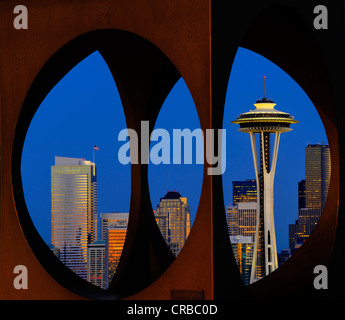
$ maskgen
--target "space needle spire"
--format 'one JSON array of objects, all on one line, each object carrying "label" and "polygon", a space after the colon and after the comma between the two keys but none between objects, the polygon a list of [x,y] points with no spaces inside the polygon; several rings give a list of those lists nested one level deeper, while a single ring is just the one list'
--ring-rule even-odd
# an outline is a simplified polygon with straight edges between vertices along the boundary
[{"label": "space needle spire", "polygon": [[[254,110],[239,115],[232,123],[240,125],[239,131],[249,133],[250,137],[256,178],[257,190],[257,216],[252,267],[251,272],[251,284],[274,271],[278,267],[276,241],[274,221],[274,198],[273,194],[274,186],[274,181],[280,137],[281,133],[287,132],[291,131],[290,125],[298,122],[294,117],[287,113],[275,109],[275,103],[266,97],[266,76],[264,76],[264,97],[256,101]],[[274,142],[272,154],[271,153],[270,142],[271,134],[274,134]],[[260,149],[257,153],[256,135],[258,135],[260,140]]]}]

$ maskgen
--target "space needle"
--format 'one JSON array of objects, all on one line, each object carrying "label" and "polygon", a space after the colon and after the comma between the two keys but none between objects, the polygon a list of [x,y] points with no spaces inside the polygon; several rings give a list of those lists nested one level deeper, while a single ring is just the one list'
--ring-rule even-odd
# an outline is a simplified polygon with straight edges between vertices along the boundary
[{"label": "space needle", "polygon": [[[290,125],[298,122],[294,117],[287,113],[274,109],[276,104],[270,99],[266,98],[266,77],[264,77],[264,97],[256,101],[254,110],[241,114],[232,123],[240,125],[239,131],[249,133],[250,137],[256,178],[257,190],[257,209],[256,230],[250,283],[254,282],[274,271],[278,267],[276,241],[274,222],[274,199],[273,195],[274,187],[274,178],[276,167],[279,142],[281,133],[287,132],[291,131]],[[256,138],[257,133],[260,139],[260,168],[259,165]],[[271,134],[275,134],[273,148],[271,156],[270,142]]]}]

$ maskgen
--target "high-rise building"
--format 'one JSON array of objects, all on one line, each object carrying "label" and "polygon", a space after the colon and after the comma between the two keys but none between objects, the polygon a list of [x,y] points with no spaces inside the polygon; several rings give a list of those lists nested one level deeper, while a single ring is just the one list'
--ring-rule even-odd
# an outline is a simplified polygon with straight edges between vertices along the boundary
[{"label": "high-rise building", "polygon": [[306,195],[305,203],[306,201],[305,208],[320,209],[322,210],[325,204],[327,197],[330,179],[331,168],[330,149],[328,145],[322,144],[309,144],[305,149],[305,197]]},{"label": "high-rise building", "polygon": [[100,229],[101,236],[101,240],[105,240],[105,262],[106,276],[105,274],[106,282],[106,288],[109,285],[115,273],[121,257],[126,237],[129,217],[129,213],[111,212],[113,213],[101,213],[100,216],[101,231]]},{"label": "high-rise building", "polygon": [[120,223],[122,224],[117,225],[107,228],[105,244],[106,270],[106,282],[107,280],[106,286],[108,287],[117,269],[122,253],[126,237],[127,231],[127,224]]},{"label": "high-rise building", "polygon": [[298,208],[299,210],[306,207],[305,188],[305,180],[300,180],[302,181],[298,182]]},{"label": "high-rise building", "polygon": [[318,222],[322,212],[322,209],[303,208],[299,210],[298,220],[295,221],[295,224],[289,224],[289,248],[291,249],[296,247],[297,239],[300,238],[308,238]]},{"label": "high-rise building", "polygon": [[177,256],[184,244],[190,232],[191,225],[190,218],[190,207],[187,202],[187,198],[181,196],[179,192],[170,191],[162,198],[161,198],[156,210],[155,215],[156,220],[163,237],[173,254]]},{"label": "high-rise building", "polygon": [[226,216],[228,232],[229,236],[234,236],[238,235],[238,207],[237,205],[231,206],[233,205],[229,205],[228,207],[227,205],[227,211]]},{"label": "high-rise building", "polygon": [[241,276],[244,283],[246,285],[250,283],[251,268],[254,249],[256,231],[257,213],[257,202],[246,202],[244,203],[239,203],[234,206],[227,206],[227,221],[230,239],[234,256],[240,271]]},{"label": "high-rise building", "polygon": [[287,260],[291,257],[291,249],[283,249],[277,254],[278,256],[278,266],[280,266]]},{"label": "high-rise building", "polygon": [[257,203],[255,202],[249,202],[247,203],[238,203],[238,235],[241,235],[246,237],[251,236],[254,242],[256,233],[257,213]]},{"label": "high-rise building", "polygon": [[306,226],[305,232],[310,235],[310,234],[315,227],[321,215],[322,210],[320,209],[303,208],[299,210],[299,212],[298,223]]},{"label": "high-rise building", "polygon": [[55,156],[55,165],[51,166],[51,243],[60,252],[59,257],[63,263],[77,274],[86,280],[87,278],[87,244],[94,242],[97,238],[97,176],[95,163],[83,159],[62,157]]},{"label": "high-rise building", "polygon": [[[266,92],[264,92],[264,97],[256,102],[255,109],[240,115],[233,123],[241,125],[239,131],[249,133],[251,142],[257,186],[257,197],[258,215],[257,228],[255,240],[255,245],[252,268],[251,283],[273,272],[278,266],[274,218],[273,195],[275,174],[280,136],[282,133],[291,131],[290,125],[297,122],[290,114],[273,109],[276,104],[270,99],[266,99]],[[258,156],[255,135],[258,134],[260,139],[260,151]],[[272,154],[271,156],[270,137],[273,133],[275,137]]]},{"label": "high-rise building", "polygon": [[123,226],[127,227],[128,223],[129,215],[129,213],[125,213],[113,212],[111,213],[101,213],[100,216],[100,230],[101,240],[105,240],[106,238],[107,229],[112,227]]},{"label": "high-rise building", "polygon": [[239,235],[235,236],[230,236],[230,240],[235,260],[240,271],[241,276],[244,286],[250,284],[251,268],[253,255],[254,246],[254,242],[252,236],[246,236]]},{"label": "high-rise building", "polygon": [[98,241],[88,244],[88,253],[87,260],[88,264],[87,273],[87,281],[99,287],[104,289],[106,288],[105,267],[105,242],[102,240]]},{"label": "high-rise building", "polygon": [[234,206],[227,206],[227,220],[228,224],[229,236],[237,236],[239,235],[247,237],[250,236],[254,242],[255,238],[256,231],[257,213],[257,202],[248,202],[244,203],[239,203]]},{"label": "high-rise building", "polygon": [[256,180],[254,179],[247,179],[243,181],[234,181],[232,182],[233,186],[233,205],[244,202],[256,202],[257,200],[257,191]]},{"label": "high-rise building", "polygon": [[311,233],[314,229],[320,217],[327,198],[330,178],[331,168],[330,150],[328,145],[322,144],[308,144],[305,149],[305,180],[301,180],[298,184],[298,201],[299,205],[298,218],[295,222],[295,224],[289,224],[289,247],[291,250],[291,255],[301,245],[301,241],[309,237]]},{"label": "high-rise building", "polygon": [[305,226],[301,224],[298,223],[298,220],[295,220],[295,224],[289,224],[289,249],[294,248],[296,244],[297,238],[303,237],[307,237],[310,236],[305,233]]}]

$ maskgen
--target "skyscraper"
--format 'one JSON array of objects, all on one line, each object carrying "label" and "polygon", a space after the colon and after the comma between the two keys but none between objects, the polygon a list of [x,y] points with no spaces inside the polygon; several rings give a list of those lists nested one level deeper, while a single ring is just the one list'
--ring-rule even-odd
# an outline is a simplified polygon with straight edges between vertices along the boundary
[{"label": "skyscraper", "polygon": [[232,182],[233,186],[233,205],[236,205],[237,203],[244,202],[256,202],[257,200],[257,191],[256,180],[254,179],[247,179],[243,181],[234,181]]},{"label": "skyscraper", "polygon": [[328,145],[322,144],[308,144],[305,149],[305,180],[300,181],[298,184],[299,209],[298,214],[298,220],[295,221],[295,224],[289,224],[289,249],[296,249],[296,247],[301,245],[297,243],[308,238],[315,227],[320,217],[327,198],[329,185],[331,168],[330,157],[330,150]]},{"label": "skyscraper", "polygon": [[181,196],[179,192],[170,191],[162,198],[161,198],[156,210],[155,215],[156,220],[163,237],[173,254],[177,256],[184,244],[190,232],[191,225],[190,220],[190,207],[187,202],[187,198]]},{"label": "skyscraper", "polygon": [[315,227],[321,215],[322,211],[321,209],[301,208],[299,211],[298,221],[297,219],[294,224],[289,224],[289,248],[291,249],[295,247],[297,242],[297,238],[308,238]]},{"label": "skyscraper", "polygon": [[118,227],[122,225],[122,226],[127,227],[128,223],[129,215],[129,213],[125,213],[113,212],[111,213],[101,213],[100,216],[100,225],[101,229],[100,232],[101,240],[105,240],[106,238],[107,229],[113,227]]},{"label": "skyscraper", "polygon": [[257,202],[248,202],[246,203],[239,203],[234,206],[227,206],[227,220],[228,224],[229,236],[236,236],[240,235],[246,237],[251,236],[253,243],[255,239],[257,216]]},{"label": "skyscraper", "polygon": [[102,240],[98,241],[88,244],[87,269],[87,280],[91,283],[104,289],[106,288],[106,281],[105,274],[106,276],[105,267],[105,242]]},{"label": "skyscraper", "polygon": [[241,274],[242,279],[245,285],[250,283],[251,268],[253,256],[256,231],[257,213],[257,202],[241,202],[233,206],[227,206],[227,221],[229,234],[233,252],[236,261]]},{"label": "skyscraper", "polygon": [[228,232],[229,236],[233,236],[238,235],[238,207],[237,205],[231,206],[233,205],[229,205],[228,207],[227,205],[227,211],[226,216]]},{"label": "skyscraper", "polygon": [[[279,142],[281,133],[287,132],[291,131],[290,125],[297,122],[290,114],[273,109],[276,104],[270,99],[266,99],[266,92],[264,92],[264,97],[256,102],[255,109],[240,115],[233,123],[241,125],[239,131],[249,133],[250,135],[258,192],[257,195],[258,215],[256,236],[252,268],[251,283],[274,271],[278,266],[274,218],[273,196],[274,184],[274,180],[278,151]],[[255,134],[259,134],[260,140],[260,167],[259,164]],[[270,148],[270,138],[271,134],[275,135],[272,158]]]},{"label": "skyscraper", "polygon": [[126,237],[127,231],[127,224],[122,224],[118,225],[115,225],[109,228],[107,228],[105,244],[106,268],[106,275],[107,287],[109,286],[119,264],[123,249]]},{"label": "skyscraper", "polygon": [[55,165],[51,167],[51,242],[60,252],[60,259],[63,263],[77,274],[86,280],[87,278],[87,245],[95,241],[97,237],[97,180],[96,167],[94,163],[83,159],[62,157],[55,156]]},{"label": "skyscraper", "polygon": [[305,150],[305,198],[306,196],[305,204],[306,208],[318,209],[322,210],[325,204],[327,197],[330,179],[331,167],[330,153],[330,149],[328,145],[322,144],[308,144]]},{"label": "skyscraper", "polygon": [[119,263],[122,254],[123,248],[125,241],[127,232],[129,213],[123,213],[114,212],[110,213],[100,213],[101,235],[101,239],[105,241],[105,266],[106,272],[105,276],[106,280],[106,288],[109,285],[115,273]]},{"label": "skyscraper", "polygon": [[300,180],[302,181],[298,182],[298,208],[299,210],[306,207],[305,186],[305,180]]},{"label": "skyscraper", "polygon": [[254,242],[252,236],[246,236],[238,235],[236,236],[230,236],[230,240],[235,260],[240,271],[241,277],[243,281],[244,285],[250,284],[251,268],[252,260],[253,256]]}]

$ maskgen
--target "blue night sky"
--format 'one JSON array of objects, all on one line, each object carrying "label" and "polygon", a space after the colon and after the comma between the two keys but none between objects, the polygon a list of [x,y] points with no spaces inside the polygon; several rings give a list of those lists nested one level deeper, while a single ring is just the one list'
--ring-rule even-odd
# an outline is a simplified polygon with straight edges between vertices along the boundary
[{"label": "blue night sky", "polygon": [[[123,166],[118,160],[118,150],[124,143],[117,140],[118,134],[126,125],[120,98],[113,78],[105,62],[99,53],[95,52],[77,65],[59,82],[47,96],[38,109],[31,123],[25,142],[22,155],[22,177],[24,193],[28,209],[36,228],[46,242],[50,244],[50,168],[54,163],[54,155],[92,159],[94,144],[101,149],[94,154],[98,172],[98,213],[128,212],[130,201],[130,165]],[[304,162],[304,149],[307,144],[322,143],[327,144],[327,138],[319,115],[308,97],[295,81],[278,67],[263,57],[246,49],[239,48],[230,76],[226,101],[223,126],[226,131],[226,170],[223,176],[224,195],[225,205],[232,203],[232,181],[255,178],[249,135],[238,131],[238,125],[229,123],[240,114],[254,108],[253,103],[263,96],[263,76],[267,77],[267,97],[273,99],[277,104],[275,108],[292,114],[301,122],[293,125],[293,131],[281,135],[275,180],[275,221],[278,253],[281,249],[288,248],[288,223],[294,223],[298,216],[297,183],[305,177]],[[203,165],[192,164],[178,165],[159,165],[149,164],[149,182],[151,199],[153,210],[168,190],[175,190],[186,196],[191,207],[192,221],[195,217],[201,192]],[[188,128],[192,130],[200,126],[193,100],[183,80],[180,79],[167,98],[161,110],[155,128],[163,128],[168,130]]]}]

